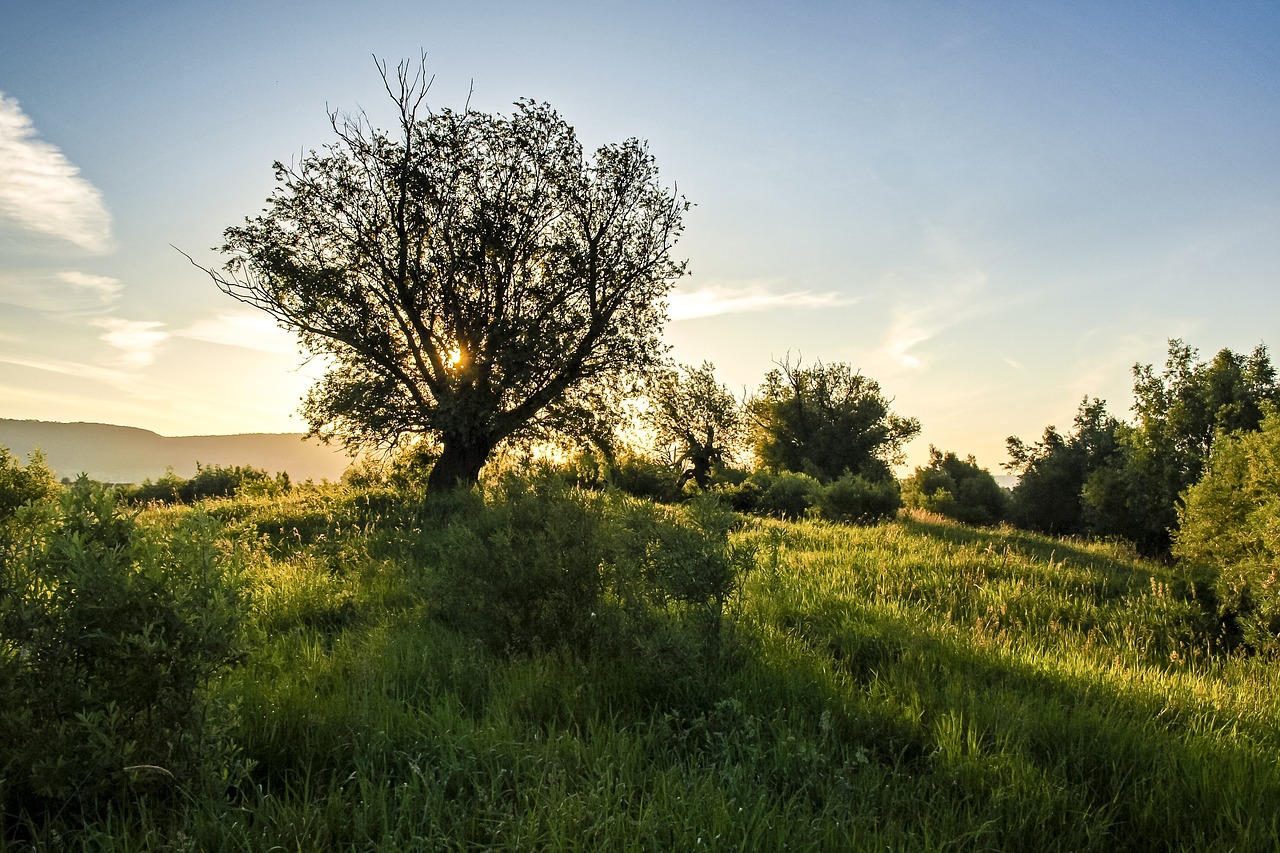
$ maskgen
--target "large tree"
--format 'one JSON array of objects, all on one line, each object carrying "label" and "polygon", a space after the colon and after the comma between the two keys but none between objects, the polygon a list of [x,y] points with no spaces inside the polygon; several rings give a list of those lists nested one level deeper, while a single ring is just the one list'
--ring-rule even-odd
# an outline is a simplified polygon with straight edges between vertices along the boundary
[{"label": "large tree", "polygon": [[212,273],[225,293],[271,314],[283,327],[295,331],[307,352],[324,357],[329,371],[310,392],[302,408],[314,435],[350,446],[391,445],[422,437],[440,448],[428,485],[435,488],[474,483],[491,451],[504,440],[550,431],[581,437],[600,433],[608,387],[658,364],[667,293],[685,267],[672,253],[688,203],[660,184],[653,158],[636,138],[601,147],[588,158],[571,127],[546,104],[520,100],[509,115],[427,108],[425,75],[402,64],[393,76],[381,65],[382,79],[399,112],[395,134],[372,128],[364,116],[330,115],[337,140],[292,166],[275,163],[277,187],[261,214],[225,231],[226,271]]},{"label": "large tree", "polygon": [[842,363],[804,367],[785,358],[769,373],[756,395],[746,404],[756,433],[756,454],[764,467],[810,474],[827,483],[847,473],[874,481],[892,479],[891,465],[901,462],[903,445],[920,433],[920,421],[892,413],[878,383]]}]

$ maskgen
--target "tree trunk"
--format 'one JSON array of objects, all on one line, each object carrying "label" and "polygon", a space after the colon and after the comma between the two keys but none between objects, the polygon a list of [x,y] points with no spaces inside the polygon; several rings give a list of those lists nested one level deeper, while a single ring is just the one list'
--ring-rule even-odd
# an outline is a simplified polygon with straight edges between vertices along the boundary
[{"label": "tree trunk", "polygon": [[485,463],[492,448],[488,444],[445,437],[442,453],[432,469],[428,479],[428,491],[437,493],[460,488],[465,489],[477,484],[480,471]]}]

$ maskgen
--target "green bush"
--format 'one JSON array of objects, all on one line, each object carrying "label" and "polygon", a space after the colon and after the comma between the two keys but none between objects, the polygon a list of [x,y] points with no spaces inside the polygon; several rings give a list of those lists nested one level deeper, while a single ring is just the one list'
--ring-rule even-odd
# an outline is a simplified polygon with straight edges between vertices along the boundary
[{"label": "green bush", "polygon": [[815,505],[820,516],[830,521],[868,524],[895,517],[902,501],[897,480],[892,478],[872,480],[860,475],[845,474],[817,492]]},{"label": "green bush", "polygon": [[5,447],[0,447],[0,525],[10,518],[24,505],[48,500],[56,493],[58,486],[40,451],[33,451],[29,456],[28,464],[24,466]]},{"label": "green bush", "polygon": [[785,471],[776,473],[765,470],[760,470],[753,473],[738,485],[722,487],[721,493],[732,507],[739,511],[771,516],[784,519],[802,518],[814,504],[821,489],[819,481],[810,475]]},{"label": "green bush", "polygon": [[277,473],[274,478],[264,470],[246,466],[201,465],[197,462],[197,473],[189,479],[178,477],[171,469],[157,481],[146,480],[140,485],[122,490],[122,496],[133,503],[179,503],[190,504],[209,498],[227,498],[242,494],[277,494],[289,491],[291,484],[287,473]]},{"label": "green bush", "polygon": [[206,537],[195,528],[175,532],[169,541],[146,537],[102,486],[83,478],[64,493],[60,502],[28,506],[6,529],[0,544],[0,798],[7,827],[39,822],[55,812],[63,822],[102,814],[107,805],[144,794],[171,795],[177,790],[192,792],[220,777],[229,753],[218,731],[217,709],[210,705],[204,688],[220,669],[236,658],[239,609],[234,587],[223,578]]},{"label": "green bush", "polygon": [[930,463],[924,467],[917,467],[913,476],[902,484],[902,500],[906,506],[936,513],[971,525],[991,525],[1005,519],[1009,510],[1010,494],[999,485],[987,470],[979,467],[972,455],[963,460],[953,453],[944,453],[930,446]]},{"label": "green bush", "polygon": [[660,464],[635,455],[627,455],[618,459],[611,472],[610,483],[620,490],[636,497],[667,503],[676,502],[682,497],[679,474],[672,466]]},{"label": "green bush", "polygon": [[440,523],[424,533],[423,548],[429,563],[425,582],[432,615],[446,625],[481,642],[491,652],[506,656],[551,652],[614,663],[630,682],[631,701],[668,702],[706,695],[707,683],[723,659],[724,615],[755,552],[730,536],[737,518],[712,495],[700,495],[681,507],[662,506],[616,492],[581,489],[551,477],[538,480],[508,478],[485,493],[460,493],[440,498],[432,510]]},{"label": "green bush", "polygon": [[1254,649],[1280,653],[1280,410],[1269,410],[1259,431],[1219,437],[1214,445],[1207,471],[1198,483],[1185,492],[1172,552],[1184,562],[1210,566],[1218,571],[1215,590],[1222,616],[1238,627],[1242,639]]}]

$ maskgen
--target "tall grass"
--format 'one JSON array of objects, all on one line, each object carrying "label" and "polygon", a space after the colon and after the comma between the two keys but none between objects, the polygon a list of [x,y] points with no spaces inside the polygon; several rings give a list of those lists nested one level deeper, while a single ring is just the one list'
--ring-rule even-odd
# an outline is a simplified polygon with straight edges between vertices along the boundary
[{"label": "tall grass", "polygon": [[[251,770],[223,796],[195,796],[176,812],[117,808],[106,822],[86,827],[48,826],[36,843],[113,850],[1253,850],[1280,849],[1280,677],[1268,662],[1221,653],[1199,580],[1138,559],[1115,545],[1069,542],[1004,530],[976,530],[920,515],[872,527],[743,519],[727,534],[734,553],[754,555],[735,592],[723,600],[724,643],[713,658],[681,652],[689,606],[650,610],[651,621],[609,623],[629,644],[543,642],[517,650],[493,642],[465,620],[441,619],[439,581],[449,577],[449,555],[501,541],[512,556],[510,519],[525,511],[498,494],[445,513],[415,499],[335,486],[283,495],[209,502],[197,510],[221,525],[216,546],[242,577],[252,644],[246,661],[210,688],[237,709],[234,738]],[[577,493],[565,499],[634,532],[636,512],[694,526],[686,514]],[[179,526],[193,509],[149,511],[142,524]],[[461,533],[458,518],[487,511],[500,514]],[[550,579],[555,554],[527,554]],[[623,559],[607,543],[595,542],[600,560]],[[582,516],[562,509],[564,523],[583,524]],[[700,689],[657,689],[679,680]]]}]

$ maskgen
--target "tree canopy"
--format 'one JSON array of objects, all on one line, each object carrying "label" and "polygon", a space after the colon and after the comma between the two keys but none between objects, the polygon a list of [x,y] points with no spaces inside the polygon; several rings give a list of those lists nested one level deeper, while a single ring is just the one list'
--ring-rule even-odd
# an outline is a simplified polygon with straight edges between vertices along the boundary
[{"label": "tree canopy", "polygon": [[311,390],[302,408],[313,434],[351,446],[394,445],[421,438],[440,448],[429,482],[432,488],[474,482],[491,451],[505,439],[549,433],[588,439],[608,433],[610,389],[659,363],[667,293],[685,268],[672,254],[689,204],[659,183],[655,161],[638,139],[603,146],[588,158],[570,125],[546,104],[520,100],[508,116],[426,107],[427,78],[402,64],[394,76],[379,68],[400,120],[394,134],[373,128],[365,118],[330,114],[336,141],[290,166],[274,164],[277,187],[261,214],[225,231],[226,271],[211,273],[225,293],[269,313],[327,364],[328,372]]},{"label": "tree canopy", "polygon": [[878,383],[843,363],[803,367],[786,359],[767,375],[756,395],[748,403],[748,411],[754,422],[756,453],[764,467],[806,473],[828,483],[848,473],[875,481],[892,477],[890,465],[901,462],[903,445],[920,433],[920,421],[890,412],[891,400],[884,396]]}]

